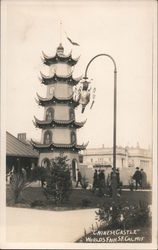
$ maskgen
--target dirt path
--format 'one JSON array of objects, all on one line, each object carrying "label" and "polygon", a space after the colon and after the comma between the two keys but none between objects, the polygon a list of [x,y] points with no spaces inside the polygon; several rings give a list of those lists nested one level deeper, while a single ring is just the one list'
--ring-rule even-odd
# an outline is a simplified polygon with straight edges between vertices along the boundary
[{"label": "dirt path", "polygon": [[88,231],[93,222],[95,225],[95,213],[96,209],[90,209],[67,211],[47,211],[31,209],[19,208],[12,208],[8,207],[6,217],[7,215],[7,241],[10,242],[69,242],[73,242],[83,235],[84,231],[84,227]]}]

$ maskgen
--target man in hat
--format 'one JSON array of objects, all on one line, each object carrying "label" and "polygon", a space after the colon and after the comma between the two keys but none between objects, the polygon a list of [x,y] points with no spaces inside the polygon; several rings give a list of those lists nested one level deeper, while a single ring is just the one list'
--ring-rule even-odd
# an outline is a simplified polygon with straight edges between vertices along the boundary
[{"label": "man in hat", "polygon": [[136,170],[132,178],[135,180],[136,184],[136,191],[138,188],[138,183],[141,188],[142,175],[139,169],[139,167],[136,167]]}]

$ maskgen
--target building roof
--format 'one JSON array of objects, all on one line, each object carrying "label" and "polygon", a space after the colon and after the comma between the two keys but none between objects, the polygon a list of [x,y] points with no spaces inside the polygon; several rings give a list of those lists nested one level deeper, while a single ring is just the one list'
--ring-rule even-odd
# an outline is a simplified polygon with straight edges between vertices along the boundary
[{"label": "building roof", "polygon": [[56,120],[52,118],[52,119],[48,121],[46,120],[41,120],[37,119],[34,115],[35,123],[33,120],[33,122],[36,127],[43,128],[56,127],[54,126],[63,127],[72,127],[79,128],[83,127],[86,122],[86,120],[82,122],[78,122],[74,120],[76,119],[62,120]]},{"label": "building roof", "polygon": [[81,150],[85,150],[88,144],[88,141],[86,144],[78,145],[76,143],[64,144],[55,143],[45,144],[38,143],[32,140],[31,139],[31,143],[33,147],[39,150],[44,149],[52,149],[50,150],[57,149],[67,149],[80,151]]},{"label": "building roof", "polygon": [[78,77],[79,78],[75,78],[72,76],[72,72],[69,74],[65,76],[63,75],[59,75],[56,73],[55,72],[53,76],[46,76],[41,72],[40,72],[42,79],[40,79],[41,82],[46,85],[48,84],[52,84],[57,82],[58,81],[62,81],[72,85],[76,85],[82,78],[82,76]]},{"label": "building roof", "polygon": [[73,97],[73,93],[71,96],[62,98],[57,97],[53,96],[52,96],[48,98],[45,98],[41,97],[37,92],[37,96],[38,98],[37,103],[42,106],[46,106],[57,103],[66,104],[73,105],[71,106],[77,107],[79,104],[79,102],[74,100]]},{"label": "building roof", "polygon": [[42,59],[44,64],[48,65],[49,66],[53,64],[64,62],[71,66],[73,66],[78,62],[79,58],[80,57],[73,59],[72,56],[71,52],[67,55],[57,53],[53,56],[47,56],[43,51],[42,53],[44,58]]},{"label": "building roof", "polygon": [[39,153],[30,145],[21,141],[14,136],[8,132],[6,132],[6,155],[9,156],[25,157],[30,158],[37,158],[39,157]]},{"label": "building roof", "polygon": [[[130,147],[118,147],[117,145],[116,150],[116,154],[119,155],[128,155],[128,157],[146,157],[151,158],[152,156],[152,154],[151,150],[147,149]],[[83,156],[91,156],[108,155],[113,155],[113,148],[111,147],[104,147],[100,148],[87,148],[87,149],[83,151]]]}]

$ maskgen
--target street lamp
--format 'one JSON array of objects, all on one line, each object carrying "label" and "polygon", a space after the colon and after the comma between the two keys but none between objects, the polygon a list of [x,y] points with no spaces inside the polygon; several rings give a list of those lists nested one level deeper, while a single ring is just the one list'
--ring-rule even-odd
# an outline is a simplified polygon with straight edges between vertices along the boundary
[{"label": "street lamp", "polygon": [[87,75],[88,69],[93,60],[101,56],[105,56],[111,59],[113,63],[114,67],[114,113],[113,132],[113,169],[112,186],[112,197],[114,201],[117,195],[117,186],[116,169],[116,123],[117,105],[117,70],[116,63],[112,56],[111,56],[108,54],[99,54],[97,55],[91,59],[87,65],[85,72],[84,78],[86,83],[87,78],[88,79]]}]

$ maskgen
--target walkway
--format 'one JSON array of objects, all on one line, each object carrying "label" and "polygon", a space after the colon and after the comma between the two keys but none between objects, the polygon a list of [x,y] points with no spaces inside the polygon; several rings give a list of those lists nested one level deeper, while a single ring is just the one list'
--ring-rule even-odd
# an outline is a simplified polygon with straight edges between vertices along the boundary
[{"label": "walkway", "polygon": [[95,220],[95,213],[96,209],[73,210],[71,211],[51,211],[21,208],[13,208],[7,207],[7,241],[10,242],[67,242],[72,243],[84,234],[84,227],[88,233],[91,226],[96,223]]}]

